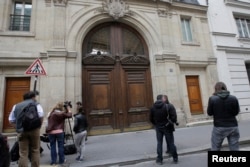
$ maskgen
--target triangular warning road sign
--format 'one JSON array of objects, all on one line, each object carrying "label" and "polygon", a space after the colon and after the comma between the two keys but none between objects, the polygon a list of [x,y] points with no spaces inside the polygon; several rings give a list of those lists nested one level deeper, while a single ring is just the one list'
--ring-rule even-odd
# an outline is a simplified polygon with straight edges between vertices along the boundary
[{"label": "triangular warning road sign", "polygon": [[31,65],[25,72],[25,74],[34,75],[46,75],[46,71],[45,71],[40,59],[36,59]]}]

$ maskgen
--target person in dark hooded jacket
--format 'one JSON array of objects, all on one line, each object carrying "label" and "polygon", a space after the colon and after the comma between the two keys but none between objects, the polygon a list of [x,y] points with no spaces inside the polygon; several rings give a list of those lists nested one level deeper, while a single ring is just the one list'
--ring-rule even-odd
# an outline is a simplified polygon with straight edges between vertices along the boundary
[{"label": "person in dark hooded jacket", "polygon": [[167,147],[166,154],[171,154],[170,144],[168,143],[174,142],[174,138],[173,133],[175,130],[174,124],[175,124],[178,125],[177,120],[177,115],[176,110],[173,104],[169,102],[168,97],[167,95],[163,95],[163,97],[162,98],[164,103],[166,104],[169,116],[169,118],[172,122],[173,124],[168,124],[170,125],[166,127],[168,131],[168,133],[169,134],[165,135],[166,145]]},{"label": "person in dark hooded jacket", "polygon": [[[157,101],[156,101],[151,109],[150,114],[150,119],[151,123],[155,126],[157,141],[157,156],[156,163],[161,165],[163,160],[163,155],[162,157],[163,150],[162,146],[163,142],[163,137],[166,136],[170,137],[169,133],[173,133],[172,127],[170,130],[166,125],[168,124],[168,118],[167,120],[168,114],[167,106],[166,104],[163,100],[163,95],[158,95],[157,97]],[[170,151],[173,157],[173,160],[176,164],[178,161],[178,156],[176,151],[176,147],[174,143],[174,140],[169,140],[169,143]],[[169,115],[169,118],[171,118],[171,115]]]},{"label": "person in dark hooded jacket", "polygon": [[227,91],[227,88],[224,82],[218,82],[215,86],[215,93],[209,98],[207,112],[209,116],[213,116],[214,122],[213,120],[214,125],[211,140],[212,146],[211,150],[214,151],[219,151],[221,148],[222,143],[225,138],[227,138],[229,146],[230,151],[238,151],[239,149],[239,140],[240,136],[236,117],[240,111],[238,100],[235,96],[231,95],[229,91]]}]

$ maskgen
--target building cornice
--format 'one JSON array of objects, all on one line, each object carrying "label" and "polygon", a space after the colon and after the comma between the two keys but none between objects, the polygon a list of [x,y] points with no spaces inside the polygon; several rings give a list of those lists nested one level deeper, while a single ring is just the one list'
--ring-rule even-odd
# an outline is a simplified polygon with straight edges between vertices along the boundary
[{"label": "building cornice", "polygon": [[158,63],[162,63],[169,62],[178,64],[182,67],[207,67],[209,65],[215,65],[217,61],[217,58],[215,57],[209,57],[206,59],[195,59],[189,60],[185,59],[181,59],[179,55],[178,57],[177,54],[173,53],[162,53],[164,54],[159,54],[155,55],[156,62]]},{"label": "building cornice", "polygon": [[23,57],[23,55],[20,59],[20,57],[0,57],[0,66],[20,66],[18,67],[24,66],[28,66],[36,59],[38,58],[36,57]]},{"label": "building cornice", "polygon": [[206,6],[191,4],[183,3],[174,1],[172,4],[173,7],[177,8],[188,9],[194,11],[194,10],[202,12],[207,12],[208,6]]},{"label": "building cornice", "polygon": [[233,37],[236,37],[236,34],[232,33],[216,32],[212,32],[212,35],[219,36]]},{"label": "building cornice", "polygon": [[236,47],[224,46],[218,45],[217,48],[217,50],[222,50],[228,53],[241,53],[250,54],[250,48],[242,47]]},{"label": "building cornice", "polygon": [[46,59],[50,57],[63,58],[71,58],[76,59],[77,55],[77,52],[75,51],[68,51],[64,49],[53,49],[55,50],[50,50],[46,52],[41,52],[40,55],[41,59]]},{"label": "building cornice", "polygon": [[250,3],[236,0],[224,0],[225,4],[229,6],[238,7],[248,9],[250,9]]}]

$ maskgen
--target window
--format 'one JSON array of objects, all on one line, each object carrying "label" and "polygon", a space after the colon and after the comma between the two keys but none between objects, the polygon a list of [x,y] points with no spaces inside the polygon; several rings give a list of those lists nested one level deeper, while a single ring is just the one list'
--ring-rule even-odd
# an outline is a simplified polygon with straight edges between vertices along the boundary
[{"label": "window", "polygon": [[14,7],[13,14],[10,15],[10,30],[19,31],[29,31],[30,29],[30,25],[31,15],[32,5],[30,1],[29,2],[22,0],[24,1],[15,1],[14,3]]},{"label": "window", "polygon": [[185,18],[181,18],[181,24],[182,32],[183,40],[186,42],[192,42],[193,40],[191,28],[190,23],[191,19]]},{"label": "window", "polygon": [[239,37],[242,38],[250,38],[250,19],[240,18],[236,17],[235,20],[236,20],[236,24],[238,29]]}]

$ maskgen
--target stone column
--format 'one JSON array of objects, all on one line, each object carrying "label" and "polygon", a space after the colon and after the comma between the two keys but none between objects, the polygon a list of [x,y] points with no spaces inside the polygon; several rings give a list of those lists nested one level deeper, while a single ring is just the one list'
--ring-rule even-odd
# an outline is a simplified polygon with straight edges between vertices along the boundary
[{"label": "stone column", "polygon": [[179,70],[178,59],[179,59],[177,55],[173,53],[174,54],[167,53],[163,53],[163,54],[155,56],[157,65],[156,69],[156,73],[158,74],[157,80],[156,82],[160,85],[157,85],[157,93],[160,94],[164,94],[168,95],[170,102],[173,103],[176,109],[177,113],[178,120],[181,124],[182,126],[186,124],[185,116],[184,112],[182,108],[182,102],[180,94],[179,79]]},{"label": "stone column", "polygon": [[57,49],[65,48],[65,44],[66,24],[66,10],[67,0],[53,0],[54,2],[54,13],[53,34],[53,48],[59,48]]},{"label": "stone column", "polygon": [[213,57],[208,57],[208,66],[206,68],[207,77],[208,83],[207,82],[208,88],[208,96],[211,96],[212,95],[214,91],[214,87],[216,83],[217,81],[218,83],[218,79],[217,64],[217,58]]}]

